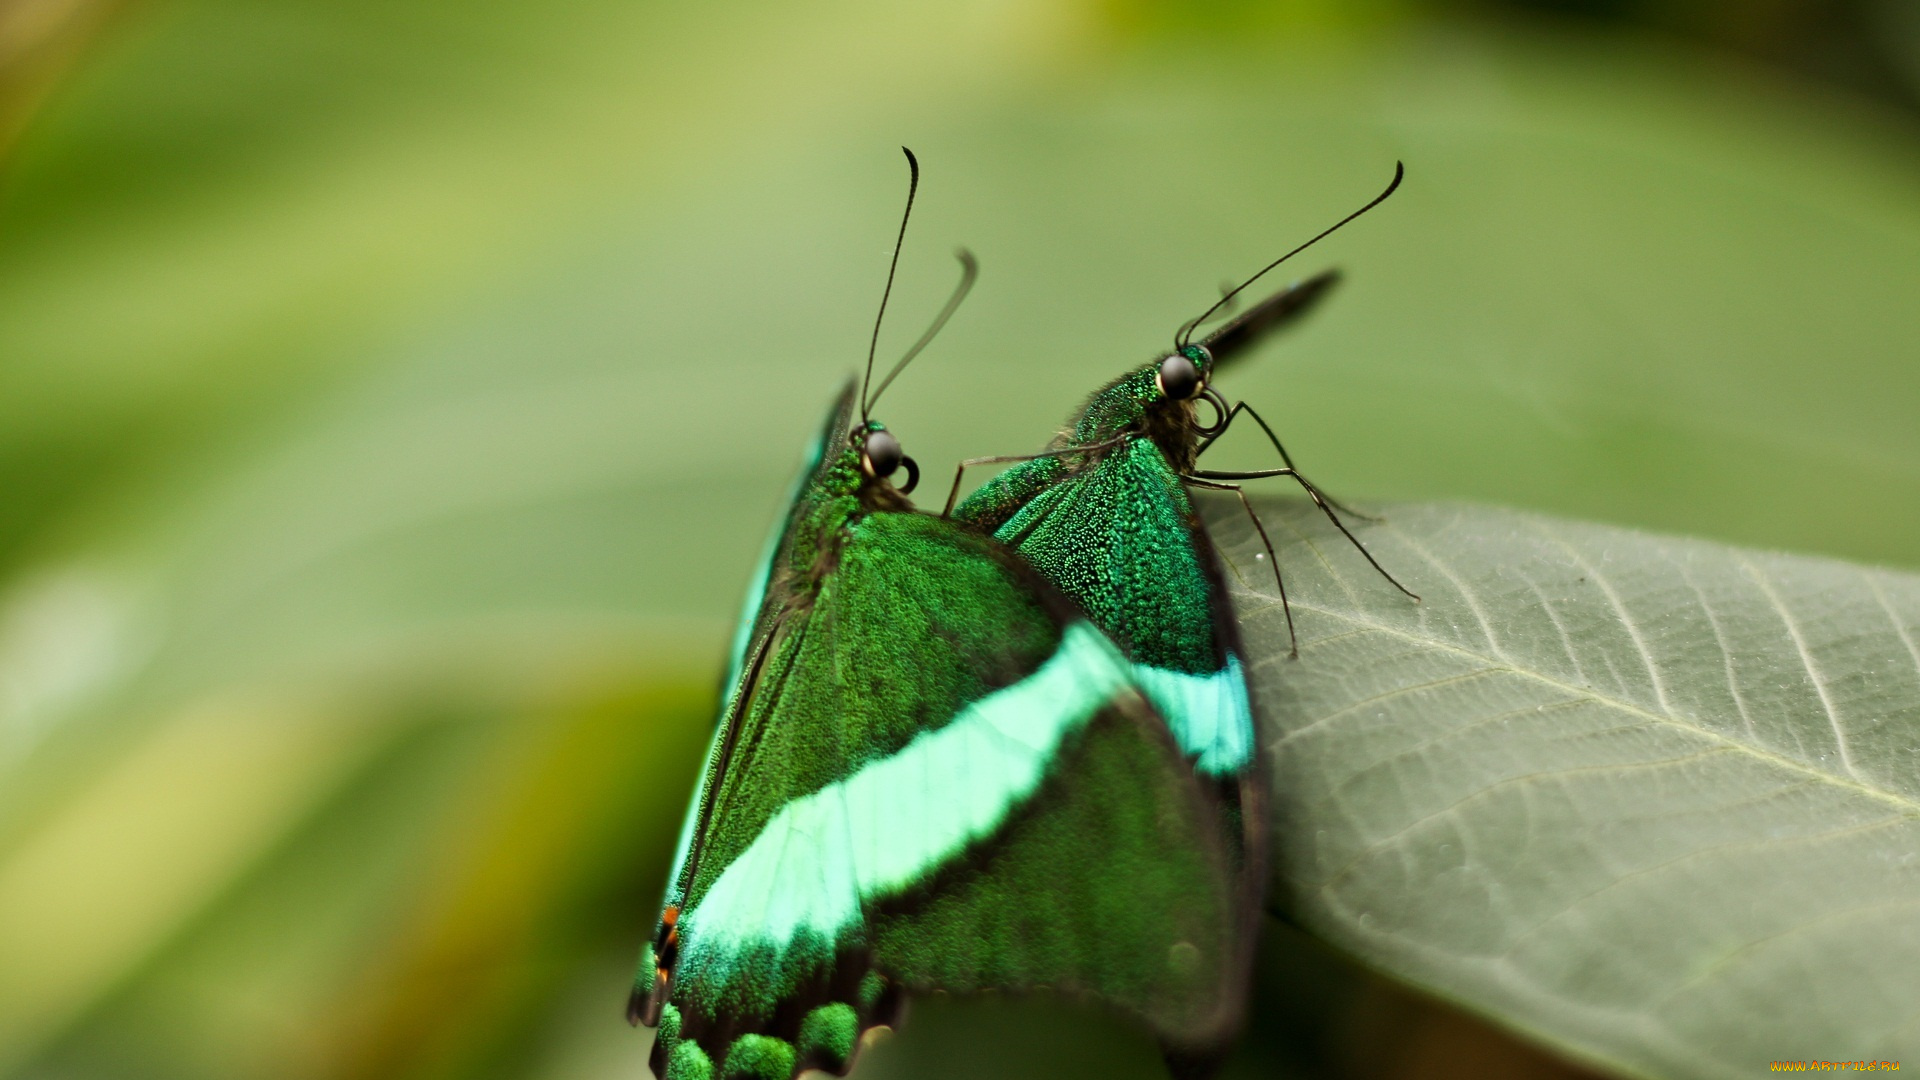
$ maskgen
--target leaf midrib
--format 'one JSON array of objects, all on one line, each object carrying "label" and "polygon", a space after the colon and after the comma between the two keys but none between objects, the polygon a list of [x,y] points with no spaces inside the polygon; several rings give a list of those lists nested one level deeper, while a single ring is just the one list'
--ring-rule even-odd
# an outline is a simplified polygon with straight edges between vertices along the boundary
[{"label": "leaf midrib", "polygon": [[[1303,601],[1293,599],[1292,606],[1418,645],[1482,663],[1485,671],[1507,671],[1561,691],[1614,707],[1624,712],[1716,742],[1765,763],[1895,806],[1911,817],[1920,817],[1920,801],[1894,792],[1872,787],[1744,742],[1676,716],[1658,713],[1635,703],[1619,699],[1586,687],[1580,687],[1480,652]],[[1256,592],[1264,607],[1257,610],[1268,611],[1281,607],[1276,600]]]}]

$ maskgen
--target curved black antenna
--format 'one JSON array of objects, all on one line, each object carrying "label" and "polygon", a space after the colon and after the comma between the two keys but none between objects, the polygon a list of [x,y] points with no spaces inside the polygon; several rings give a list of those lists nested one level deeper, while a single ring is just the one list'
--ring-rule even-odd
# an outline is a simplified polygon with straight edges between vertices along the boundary
[{"label": "curved black antenna", "polygon": [[969,250],[961,248],[955,252],[963,268],[962,277],[946,304],[920,338],[893,367],[873,391],[867,404],[869,408],[878,402],[885,391],[898,374],[929,344],[952,316],[969,293],[978,276],[978,262]]},{"label": "curved black antenna", "polygon": [[1394,193],[1404,177],[1404,162],[1396,162],[1395,175],[1384,191],[1366,204],[1315,236],[1277,259],[1229,292],[1199,317],[1184,325],[1175,338],[1176,351],[1189,345],[1191,332],[1246,288],[1270,271],[1378,205]]},{"label": "curved black antenna", "polygon": [[[1220,286],[1222,301],[1226,306],[1226,310],[1219,312],[1220,318],[1230,318],[1235,312],[1234,296],[1239,290],[1231,280],[1223,280]],[[1211,308],[1208,312],[1184,323],[1176,335],[1176,342],[1190,340],[1190,335],[1210,316],[1215,312]]]},{"label": "curved black antenna", "polygon": [[869,419],[869,405],[867,388],[870,383],[874,357],[877,347],[877,340],[890,294],[906,230],[918,184],[919,170],[917,160],[911,150],[903,146],[902,150],[910,167],[910,187],[882,299],[871,339],[865,374],[862,382],[861,405],[861,417],[864,425]]}]

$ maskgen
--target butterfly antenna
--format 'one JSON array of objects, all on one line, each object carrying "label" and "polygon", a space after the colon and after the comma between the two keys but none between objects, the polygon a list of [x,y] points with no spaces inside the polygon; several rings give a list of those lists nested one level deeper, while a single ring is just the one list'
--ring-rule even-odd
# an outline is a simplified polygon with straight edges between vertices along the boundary
[{"label": "butterfly antenna", "polygon": [[1396,162],[1395,175],[1384,191],[1366,204],[1307,241],[1278,258],[1229,292],[1199,317],[1185,324],[1175,338],[1176,349],[1183,349],[1188,345],[1194,328],[1207,321],[1213,314],[1270,271],[1375,207],[1392,195],[1401,183],[1404,176],[1404,162]]},{"label": "butterfly antenna", "polygon": [[868,422],[870,405],[867,389],[870,384],[878,337],[888,301],[913,204],[919,177],[919,168],[917,160],[911,150],[903,146],[903,150],[910,168],[910,187],[882,299],[871,339],[865,374],[862,381],[861,414],[863,423]]},{"label": "butterfly antenna", "polygon": [[[1221,318],[1226,318],[1232,316],[1237,305],[1234,301],[1235,295],[1243,286],[1237,286],[1230,280],[1226,280],[1221,283],[1222,303],[1226,305],[1226,309],[1219,312]],[[1201,323],[1214,314],[1215,309],[1209,309],[1209,311],[1183,324],[1176,335],[1176,342],[1189,340],[1191,333],[1197,329]]]},{"label": "butterfly antenna", "polygon": [[962,278],[943,308],[920,338],[893,367],[873,391],[869,406],[876,404],[895,378],[937,335],[968,295],[978,276],[978,262],[969,250],[962,248],[955,252],[963,268]]}]

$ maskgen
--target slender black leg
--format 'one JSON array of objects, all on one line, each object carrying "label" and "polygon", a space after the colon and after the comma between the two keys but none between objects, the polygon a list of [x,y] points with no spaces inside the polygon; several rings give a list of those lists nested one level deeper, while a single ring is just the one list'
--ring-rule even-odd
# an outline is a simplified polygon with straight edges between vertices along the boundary
[{"label": "slender black leg", "polygon": [[[1233,406],[1224,420],[1219,431],[1202,441],[1195,453],[1196,459],[1225,434],[1234,416],[1243,411],[1250,415],[1262,429],[1288,469],[1297,469],[1274,430],[1248,403],[1241,401]],[[1371,522],[1378,522],[1384,519],[1352,509],[1322,492],[1326,502],[1341,512]]]},{"label": "slender black leg", "polygon": [[1398,589],[1416,602],[1421,602],[1420,596],[1407,588],[1389,573],[1343,523],[1323,494],[1309,481],[1292,468],[1246,472],[1224,472],[1206,471],[1193,474],[1199,478],[1219,480],[1242,480],[1286,476],[1295,480],[1336,527],[1363,556],[1375,570]]},{"label": "slender black leg", "polygon": [[1184,481],[1195,486],[1215,490],[1229,490],[1235,492],[1256,529],[1266,550],[1267,557],[1272,566],[1289,631],[1291,658],[1298,658],[1297,635],[1278,559],[1264,526],[1253,509],[1242,488],[1233,484],[1219,483],[1191,475],[1181,477]]},{"label": "slender black leg", "polygon": [[1122,435],[1098,443],[1054,449],[1025,455],[1009,455],[982,457],[964,460],[958,464],[954,480],[941,517],[950,517],[956,503],[958,487],[967,468],[985,464],[1021,462],[1099,450],[1116,445],[1130,436]]},{"label": "slender black leg", "polygon": [[1215,433],[1202,439],[1196,448],[1195,455],[1196,459],[1224,435],[1234,416],[1248,408],[1244,400],[1232,407],[1226,417],[1222,418],[1219,428]]},{"label": "slender black leg", "polygon": [[953,482],[941,516],[950,517],[956,504],[958,487],[967,468],[979,465],[1028,461],[1052,455],[1046,452],[1029,455],[1008,455],[983,457],[963,460],[958,464]]}]

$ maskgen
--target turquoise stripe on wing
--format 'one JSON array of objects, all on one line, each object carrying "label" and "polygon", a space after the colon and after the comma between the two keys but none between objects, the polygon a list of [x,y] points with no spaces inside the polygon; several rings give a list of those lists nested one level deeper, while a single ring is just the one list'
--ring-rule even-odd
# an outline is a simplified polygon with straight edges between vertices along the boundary
[{"label": "turquoise stripe on wing", "polygon": [[630,1003],[630,1016],[659,1025],[654,1068],[715,1075],[849,1068],[862,1030],[893,1022],[904,992],[1073,988],[1137,1014],[1172,1046],[1216,1047],[1234,1028],[1247,951],[1217,787],[1199,782],[1115,645],[1016,555],[978,530],[912,510],[898,491],[866,471],[848,394],[828,429],[828,453],[797,497],[711,753],[678,865]]},{"label": "turquoise stripe on wing", "polygon": [[[1178,744],[1194,759],[1196,770],[1217,779],[1241,775],[1254,763],[1256,734],[1234,627],[1214,557],[1187,493],[1158,446],[1144,437],[1115,448],[1095,462],[1076,469],[1049,457],[1015,466],[984,486],[959,507],[958,516],[995,528],[995,536],[1014,547],[1048,580],[1069,594],[1131,657],[1139,685],[1168,721]],[[992,509],[1008,514],[997,525]]]},{"label": "turquoise stripe on wing", "polygon": [[1176,742],[1195,760],[1195,768],[1208,776],[1225,777],[1244,772],[1252,763],[1255,741],[1254,722],[1248,698],[1244,672],[1237,656],[1228,655],[1226,667],[1208,675],[1166,670],[1143,662],[1132,665],[1134,681],[1170,725]]},{"label": "turquoise stripe on wing", "polygon": [[682,974],[708,972],[763,944],[781,958],[794,942],[834,939],[860,925],[867,905],[929,883],[944,864],[993,835],[1038,788],[1062,742],[1120,695],[1132,693],[1125,663],[1102,633],[1084,621],[1068,626],[1055,653],[1033,675],[967,705],[944,727],[919,735],[903,749],[784,807],[708,889],[697,908],[681,922]]}]

